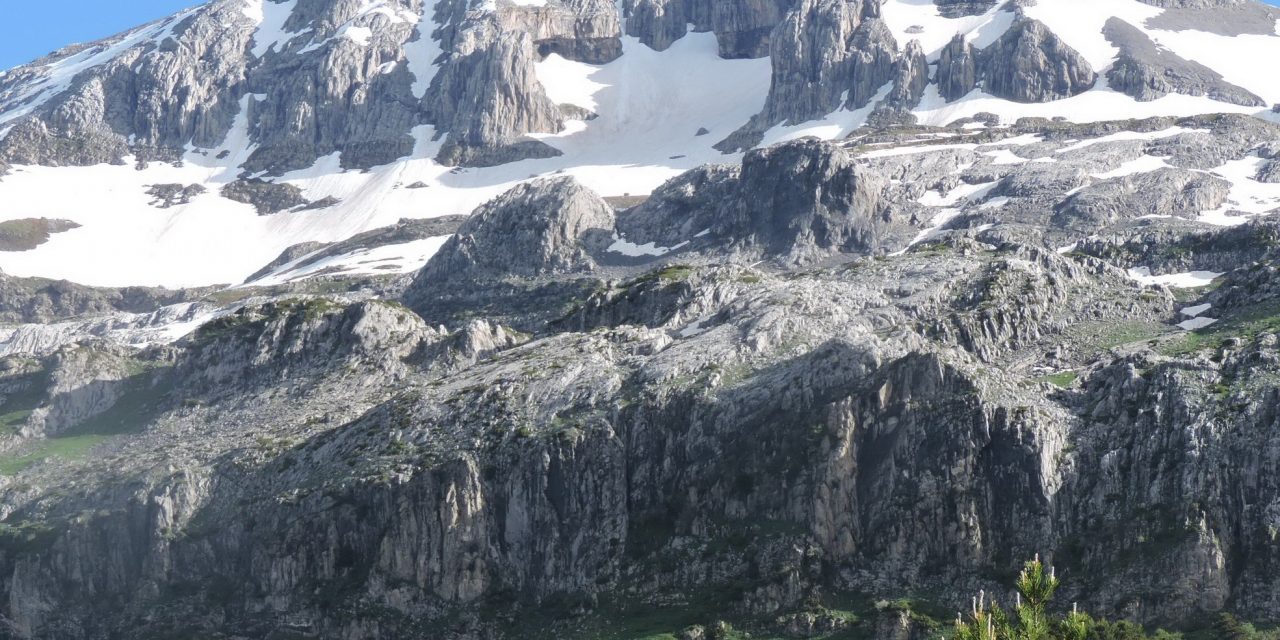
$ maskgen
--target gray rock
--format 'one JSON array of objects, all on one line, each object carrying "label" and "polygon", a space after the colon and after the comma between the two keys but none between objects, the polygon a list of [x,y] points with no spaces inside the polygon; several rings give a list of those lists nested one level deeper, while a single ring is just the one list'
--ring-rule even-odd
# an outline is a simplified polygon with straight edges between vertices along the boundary
[{"label": "gray rock", "polygon": [[49,324],[81,316],[116,312],[145,313],[155,311],[161,307],[193,300],[204,294],[205,290],[170,290],[157,288],[129,287],[116,289],[89,287],[65,281],[53,281],[41,278],[21,278],[0,274],[0,321],[7,323],[30,323]]},{"label": "gray rock", "polygon": [[1103,181],[1085,188],[1062,203],[1055,218],[1056,224],[1085,230],[1099,229],[1122,219],[1132,219],[1144,216],[1170,216],[1192,218],[1199,216],[1202,212],[1215,210],[1225,203],[1230,193],[1231,184],[1223,179],[1201,173],[1177,169],[1163,169],[1156,171]]},{"label": "gray rock", "polygon": [[534,72],[535,51],[532,38],[528,34],[501,32],[493,22],[485,21],[470,25],[461,32],[458,47],[432,82],[429,116],[448,137],[438,157],[439,162],[451,165],[488,166],[528,158],[544,158],[559,155],[558,151],[539,141],[521,140],[524,134],[534,132],[556,133],[563,129],[564,117],[558,106],[547,97]]},{"label": "gray rock", "polygon": [[896,218],[882,198],[886,183],[884,176],[858,165],[850,154],[834,144],[812,140],[800,140],[746,153],[740,171],[730,167],[711,167],[692,171],[661,186],[648,201],[620,217],[618,228],[627,240],[638,244],[653,243],[663,247],[693,242],[691,249],[713,255],[739,254],[746,259],[766,258],[788,264],[811,264],[838,254],[872,254],[900,245],[909,229],[905,220]]},{"label": "gray rock", "polygon": [[769,55],[772,33],[791,7],[796,4],[795,0],[626,0],[622,5],[626,20],[626,32],[654,49],[664,50],[686,34],[690,24],[697,31],[710,31],[716,35],[721,56],[727,58],[757,58]]},{"label": "gray rock", "polygon": [[867,106],[880,88],[893,80],[898,53],[897,44],[891,32],[879,17],[879,3],[869,0],[847,2],[843,0],[802,0],[774,31],[771,44],[772,82],[764,109],[739,131],[715,147],[726,152],[748,148],[758,143],[761,133],[776,124],[801,122],[822,117],[843,107],[854,109]]},{"label": "gray rock", "polygon": [[933,0],[938,7],[939,13],[945,17],[955,19],[970,16],[980,15],[987,12],[997,4],[998,0]]},{"label": "gray rock", "polygon": [[1255,179],[1260,182],[1273,184],[1280,183],[1280,160],[1273,159],[1265,162],[1259,169]]},{"label": "gray rock", "polygon": [[1140,0],[1146,4],[1166,8],[1161,14],[1147,20],[1146,26],[1151,29],[1176,31],[1199,30],[1226,36],[1249,35],[1275,35],[1275,22],[1280,15],[1273,7],[1251,0]]},{"label": "gray rock", "polygon": [[72,221],[59,219],[35,218],[5,220],[0,223],[0,251],[10,252],[25,251],[31,250],[48,241],[52,235],[72,230],[82,226]]},{"label": "gray rock", "polygon": [[607,245],[614,228],[614,210],[601,198],[572,179],[565,177],[524,183],[481,207],[453,235],[417,277],[415,288],[507,277],[533,277],[586,271],[595,266],[591,254]]},{"label": "gray rock", "polygon": [[995,43],[982,51],[979,67],[984,90],[997,97],[1024,103],[1045,102],[1070,97],[1091,89],[1098,78],[1089,63],[1041,22],[1025,18],[1016,23]]},{"label": "gray rock", "polygon": [[954,101],[968,94],[978,85],[978,54],[972,45],[968,43],[964,36],[958,34],[941,51],[936,74],[936,81],[939,86],[939,92],[948,101]]},{"label": "gray rock", "polygon": [[253,206],[259,215],[269,215],[305,206],[310,202],[302,195],[301,189],[292,184],[269,182],[256,177],[251,179],[241,179],[227,184],[220,191],[221,197]]},{"label": "gray rock", "polygon": [[106,341],[88,341],[60,349],[50,357],[47,366],[49,378],[45,401],[33,412],[23,430],[24,435],[50,437],[61,435],[107,413],[124,397],[135,377],[144,378],[149,365],[133,358],[134,351]]},{"label": "gray rock", "polygon": [[179,205],[189,204],[192,198],[208,191],[202,184],[191,184],[187,185],[170,183],[150,185],[146,193],[153,198],[151,205],[163,209]]},{"label": "gray rock", "polygon": [[394,225],[361,233],[336,243],[304,243],[287,248],[280,256],[247,278],[245,284],[251,283],[276,271],[281,267],[294,263],[292,269],[303,269],[324,259],[346,255],[357,251],[401,244],[434,237],[440,237],[455,234],[466,218],[462,216],[443,216],[435,218],[402,220]]},{"label": "gray rock", "polygon": [[497,15],[504,31],[529,33],[533,38],[539,57],[556,54],[568,59],[594,64],[607,64],[622,55],[622,29],[620,17],[615,4],[608,0],[568,0],[562,3],[551,3],[543,7],[529,7],[510,5],[498,6]]},{"label": "gray rock", "polygon": [[290,246],[283,251],[279,256],[263,267],[246,278],[245,284],[251,283],[278,270],[278,269],[332,245],[331,243],[315,242],[306,242]]},{"label": "gray rock", "polygon": [[857,166],[852,157],[829,143],[808,140],[785,144],[749,153],[743,162],[738,199],[733,209],[713,227],[713,233],[739,244],[758,247],[767,255],[779,255],[790,261],[806,262],[829,251],[871,253],[891,243],[886,232],[893,218],[881,208],[882,177]]},{"label": "gray rock", "polygon": [[912,40],[908,44],[904,53],[895,64],[895,72],[892,89],[877,109],[888,109],[900,112],[906,122],[914,123],[915,117],[909,112],[918,106],[930,81],[929,63],[918,40]]},{"label": "gray rock", "polygon": [[104,120],[106,105],[106,91],[100,79],[90,79],[82,82],[74,93],[62,95],[56,105],[49,107],[45,119],[30,117],[20,120],[0,143],[0,158],[10,163],[56,166],[83,166],[106,163],[123,164],[122,158],[127,150],[125,138],[112,130]]},{"label": "gray rock", "polygon": [[721,205],[736,199],[740,186],[741,167],[735,165],[710,165],[687,172],[670,180],[654,190],[650,197],[618,218],[617,229],[623,237],[638,244],[653,243],[657,246],[674,247],[717,225],[721,219]]},{"label": "gray rock", "polygon": [[1196,62],[1184,59],[1168,50],[1159,47],[1139,29],[1118,18],[1110,18],[1104,29],[1104,33],[1112,44],[1122,51],[1116,62],[1107,73],[1110,86],[1141,101],[1152,101],[1171,93],[1208,97],[1233,104],[1262,107],[1267,105],[1261,98],[1224,80],[1220,74]]},{"label": "gray rock", "polygon": [[[593,63],[605,63],[620,55],[621,20],[609,1],[575,0],[539,8],[506,4],[492,11],[469,11],[467,3],[441,2],[436,15],[444,20],[440,30],[420,34],[411,21],[391,19],[383,12],[362,12],[348,0],[322,0],[294,5],[284,24],[285,38],[269,47],[254,40],[240,1],[218,0],[191,13],[179,23],[175,18],[146,28],[158,33],[156,41],[146,38],[103,65],[89,69],[65,91],[19,121],[0,144],[0,160],[49,165],[117,163],[129,153],[148,158],[178,158],[187,145],[213,150],[222,144],[238,116],[244,120],[256,149],[242,168],[274,175],[311,166],[320,157],[340,152],[342,167],[367,169],[406,156],[414,149],[413,127],[428,123],[450,138],[442,157],[464,164],[490,164],[528,157],[548,157],[555,152],[543,144],[521,139],[526,133],[558,131],[563,119],[546,100],[531,69],[534,58],[555,53]],[[405,62],[405,45],[423,38],[439,39],[445,51],[436,83],[421,96],[413,89],[414,75]],[[6,75],[0,86],[0,107],[8,94],[21,96],[40,80],[44,69],[34,66]],[[367,45],[354,42],[339,32],[352,26],[370,30]],[[395,10],[421,14],[423,0],[403,0]],[[85,47],[104,50],[124,35]],[[78,53],[70,50],[40,64]]]}]

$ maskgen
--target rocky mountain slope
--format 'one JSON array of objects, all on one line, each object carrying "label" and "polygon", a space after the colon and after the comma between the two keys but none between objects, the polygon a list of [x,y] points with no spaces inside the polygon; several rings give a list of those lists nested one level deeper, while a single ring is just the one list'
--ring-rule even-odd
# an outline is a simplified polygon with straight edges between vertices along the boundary
[{"label": "rocky mountain slope", "polygon": [[[71,47],[0,75],[0,193],[6,220],[71,221],[30,250],[0,253],[0,268],[15,275],[65,278],[89,285],[189,287],[240,282],[296,244],[339,241],[408,219],[463,215],[523,180],[565,173],[606,197],[638,196],[701,164],[738,162],[747,149],[805,136],[839,139],[867,123],[942,126],[976,115],[1009,125],[1022,117],[1064,117],[1075,122],[1232,112],[1275,118],[1269,107],[1280,101],[1280,82],[1257,66],[1280,55],[1274,10],[1247,0],[1183,3],[1130,0],[963,2],[911,0],[732,1],[474,0],[219,0],[105,41]],[[421,247],[384,266],[407,274],[425,264]]]},{"label": "rocky mountain slope", "polygon": [[1005,601],[1009,578],[1035,553],[1052,563],[1082,610],[1156,627],[1193,628],[1223,612],[1259,621],[1280,619],[1280,415],[1280,163],[1279,84],[1239,59],[1280,50],[1274,14],[1254,2],[785,0],[402,2],[219,0],[111,41],[69,49],[0,77],[0,237],[31,249],[0,256],[0,638],[50,640],[129,638],[517,639],[530,638],[935,638],[980,589]]}]

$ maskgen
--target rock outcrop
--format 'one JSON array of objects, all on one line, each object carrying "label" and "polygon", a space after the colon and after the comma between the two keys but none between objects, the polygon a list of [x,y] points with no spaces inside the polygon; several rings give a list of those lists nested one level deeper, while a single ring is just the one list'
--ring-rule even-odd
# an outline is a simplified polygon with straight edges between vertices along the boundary
[{"label": "rock outcrop", "polygon": [[626,32],[654,49],[664,50],[686,34],[690,25],[697,31],[710,31],[716,35],[721,55],[726,58],[757,58],[769,55],[773,30],[797,1],[790,0],[627,0],[622,4],[626,18]]},{"label": "rock outcrop", "polygon": [[431,93],[435,98],[429,110],[429,116],[448,137],[437,159],[444,164],[487,166],[528,158],[557,156],[559,152],[543,142],[522,139],[523,134],[535,132],[556,133],[563,127],[564,118],[558,106],[547,97],[536,77],[533,65],[535,53],[532,37],[527,34],[500,32],[495,24],[482,23],[470,27],[461,33],[457,47],[450,55],[449,62],[433,80]]},{"label": "rock outcrop", "polygon": [[1274,25],[1280,14],[1274,8],[1263,3],[1244,0],[1139,0],[1147,4],[1163,8],[1163,12],[1147,20],[1146,26],[1153,29],[1178,31],[1195,30],[1226,36],[1251,35],[1271,35],[1275,33]]},{"label": "rock outcrop", "polygon": [[1055,218],[1058,224],[1088,228],[1100,228],[1119,220],[1146,217],[1169,216],[1193,218],[1206,211],[1216,210],[1224,204],[1230,194],[1231,184],[1223,179],[1196,172],[1174,169],[1163,169],[1158,171],[1111,179],[1083,188],[1062,203]]},{"label": "rock outcrop", "polygon": [[886,111],[890,112],[889,118],[901,122],[914,123],[915,117],[911,112],[921,101],[930,81],[930,73],[928,61],[919,42],[913,39],[908,44],[904,53],[896,62],[892,89],[882,102],[877,107],[877,112]]},{"label": "rock outcrop", "polygon": [[614,210],[604,200],[571,178],[555,178],[522,184],[483,206],[451,237],[418,277],[419,287],[439,283],[465,283],[508,276],[533,277],[587,271],[595,264],[590,254],[608,245],[614,228]]},{"label": "rock outcrop", "polygon": [[952,19],[984,14],[997,4],[999,0],[933,0],[938,7],[939,13],[945,17]]},{"label": "rock outcrop", "polygon": [[[943,126],[903,125],[930,89],[928,56],[917,41],[899,50],[875,0],[648,0],[478,1],[220,0],[112,43],[59,52],[52,60],[110,59],[78,70],[46,104],[25,92],[40,64],[0,78],[0,105],[29,107],[0,145],[0,157],[48,163],[153,162],[237,156],[248,164],[217,176],[221,194],[273,211],[307,206],[299,181],[270,175],[317,160],[364,168],[439,143],[444,161],[478,165],[553,153],[528,134],[560,130],[566,116],[538,80],[545,55],[598,64],[617,58],[627,32],[660,49],[697,30],[716,33],[724,56],[774,55],[774,93],[740,140],[778,124],[856,108],[879,118],[842,141],[791,140],[677,175],[648,195],[604,199],[549,162],[501,176],[456,167],[426,189],[429,161],[382,173],[392,194],[428,202],[457,182],[491,186],[530,177],[464,217],[406,220],[336,242],[292,245],[243,286],[186,291],[96,288],[0,275],[0,637],[27,640],[218,637],[335,640],[579,640],[644,634],[698,640],[787,635],[930,640],[977,591],[995,592],[1034,553],[1058,567],[1064,597],[1092,615],[1181,628],[1228,613],[1258,620],[1280,620],[1280,231],[1266,183],[1280,179],[1280,126],[1243,113],[1086,123],[977,114]],[[959,35],[941,51],[936,82],[952,102],[976,90],[1021,101],[1062,100],[1094,85],[1094,70],[1041,24],[1023,19],[983,52]],[[1160,55],[1119,43],[1138,93],[1212,89]],[[129,191],[140,202],[217,201],[173,179]],[[946,16],[992,11],[990,2],[939,0]],[[153,98],[198,72],[192,95]],[[1222,0],[1150,0],[1172,8],[1221,6]],[[57,221],[30,217],[4,228],[51,230]],[[1251,218],[1219,227],[1239,207]]]},{"label": "rock outcrop", "polygon": [[895,217],[881,197],[888,182],[880,175],[857,165],[852,156],[832,143],[803,140],[747,153],[739,170],[719,167],[696,171],[668,182],[647,202],[622,215],[618,225],[629,242],[672,246],[693,241],[702,251],[739,253],[794,264],[812,263],[840,253],[869,255],[901,244],[907,221]]},{"label": "rock outcrop", "polygon": [[968,94],[978,85],[978,53],[963,35],[957,34],[940,53],[936,76],[936,81],[939,87],[939,92],[947,101],[954,101]]},{"label": "rock outcrop", "polygon": [[744,149],[756,145],[762,132],[776,124],[801,122],[822,117],[841,108],[857,109],[868,105],[880,89],[893,80],[899,55],[897,42],[879,15],[879,3],[873,0],[801,0],[774,31],[771,46],[772,77],[770,91],[764,109],[738,132],[716,146],[725,151]]},{"label": "rock outcrop", "polygon": [[984,90],[994,96],[1018,102],[1046,102],[1073,96],[1092,88],[1098,78],[1088,61],[1064,42],[1043,23],[1033,19],[1023,19],[1016,23],[995,43],[982,51],[979,74]]},{"label": "rock outcrop", "polygon": [[1267,103],[1259,97],[1239,87],[1226,82],[1220,74],[1199,63],[1185,59],[1170,51],[1159,47],[1142,31],[1118,18],[1111,18],[1103,29],[1109,41],[1120,49],[1120,55],[1106,75],[1110,86],[1140,101],[1153,101],[1171,93],[1195,96],[1207,96],[1213,99],[1244,106],[1264,107]]},{"label": "rock outcrop", "polygon": [[562,3],[554,3],[544,6],[503,5],[498,7],[497,16],[504,31],[530,33],[540,58],[555,54],[568,59],[593,64],[607,64],[622,55],[622,23],[616,4],[609,0],[568,0]]},{"label": "rock outcrop", "polygon": [[[275,175],[312,166],[319,158],[338,152],[343,168],[371,168],[411,154],[415,147],[414,128],[428,123],[448,139],[439,157],[452,164],[487,165],[557,153],[524,135],[559,131],[564,118],[546,97],[532,69],[536,58],[554,53],[590,63],[606,63],[621,55],[621,20],[612,2],[576,0],[545,6],[515,5],[472,11],[466,3],[399,0],[379,11],[336,0],[303,3],[253,0],[247,10],[241,0],[220,1],[80,50],[65,51],[5,78],[0,106],[29,110],[0,141],[0,161],[57,166],[120,163],[125,156],[171,160],[180,157],[187,146],[218,152],[241,152],[220,147],[246,137],[253,143],[243,169]],[[53,61],[101,53],[100,64],[87,67],[61,94],[41,95],[38,83]]]}]

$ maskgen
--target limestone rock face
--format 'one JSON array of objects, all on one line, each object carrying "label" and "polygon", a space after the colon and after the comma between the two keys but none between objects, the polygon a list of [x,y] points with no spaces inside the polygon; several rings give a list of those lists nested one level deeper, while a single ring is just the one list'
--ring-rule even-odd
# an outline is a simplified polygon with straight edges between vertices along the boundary
[{"label": "limestone rock face", "polygon": [[1246,106],[1264,107],[1267,103],[1256,95],[1225,81],[1220,74],[1194,61],[1187,60],[1168,50],[1160,48],[1144,33],[1132,25],[1118,18],[1110,18],[1104,29],[1109,41],[1120,49],[1120,56],[1107,74],[1110,86],[1141,101],[1153,101],[1171,93],[1198,96],[1207,96],[1216,100]]},{"label": "limestone rock face", "polygon": [[709,31],[716,34],[721,55],[727,58],[757,58],[769,55],[772,32],[797,0],[623,0],[627,33],[657,50],[664,50],[686,34],[690,24],[697,31]]},{"label": "limestone rock face", "polygon": [[905,51],[895,65],[893,88],[885,100],[885,104],[900,110],[909,111],[919,104],[930,81],[930,74],[928,61],[918,40],[913,40],[908,43]]},{"label": "limestone rock face", "polygon": [[1271,35],[1275,33],[1274,24],[1280,14],[1275,8],[1264,3],[1247,0],[1140,0],[1145,3],[1165,9],[1162,13],[1147,20],[1145,26],[1155,29],[1179,31],[1198,30],[1225,36],[1252,35]]},{"label": "limestone rock face", "polygon": [[995,6],[999,0],[933,0],[942,16],[949,18],[959,18],[983,14]]},{"label": "limestone rock face", "polygon": [[1121,219],[1148,216],[1170,216],[1194,218],[1202,212],[1215,210],[1224,204],[1230,194],[1230,183],[1220,178],[1201,173],[1177,169],[1162,170],[1104,181],[1080,190],[1061,205],[1057,214],[1057,221],[1067,226],[1082,224],[1087,227],[1109,224]]},{"label": "limestone rock face", "polygon": [[855,33],[862,24],[864,11],[861,3],[851,3],[840,0],[804,0],[788,16],[775,33],[772,54],[773,71],[771,91],[764,116],[770,122],[801,122],[833,111],[842,105],[841,97],[847,89],[850,76],[850,59]]},{"label": "limestone rock face", "polygon": [[771,91],[763,116],[769,122],[798,122],[822,116],[846,105],[864,107],[876,90],[892,77],[892,65],[897,46],[884,24],[878,19],[878,4],[874,2],[847,2],[843,0],[803,0],[775,31],[772,55],[773,75]]},{"label": "limestone rock face", "polygon": [[713,229],[718,234],[758,246],[768,254],[781,254],[802,262],[808,254],[821,250],[869,252],[879,247],[882,240],[877,230],[888,223],[887,214],[879,208],[883,178],[856,166],[851,157],[826,143],[801,141],[750,153],[744,160],[736,211]]},{"label": "limestone rock face", "polygon": [[536,77],[533,65],[535,52],[532,36],[526,33],[500,32],[494,23],[480,23],[460,32],[455,50],[451,55],[450,62],[434,79],[431,94],[436,97],[430,108],[431,117],[448,136],[438,158],[444,164],[488,166],[531,157],[552,157],[560,153],[544,143],[520,139],[523,134],[533,132],[556,133],[563,127],[563,115],[557,105],[547,97]]},{"label": "limestone rock face", "polygon": [[105,89],[101,80],[88,80],[72,94],[63,97],[58,105],[51,108],[46,119],[28,119],[18,123],[0,144],[0,156],[12,163],[58,166],[66,165],[81,166],[105,163],[123,164],[121,159],[127,149],[124,137],[115,132],[105,121]]},{"label": "limestone rock face", "polygon": [[427,284],[433,281],[456,282],[509,275],[529,277],[585,271],[595,264],[590,251],[606,244],[614,229],[614,211],[605,201],[570,177],[525,183],[489,202],[469,218],[431,261],[418,278],[419,284]]},{"label": "limestone rock face", "polygon": [[982,51],[980,77],[986,92],[998,97],[1018,102],[1046,102],[1076,95],[1093,87],[1098,77],[1089,63],[1056,35],[1043,23],[1036,20],[1024,19],[1017,23],[992,46]]},{"label": "limestone rock face", "polygon": [[717,167],[692,172],[668,182],[647,202],[620,216],[619,229],[630,242],[673,246],[691,238],[710,253],[736,252],[791,264],[811,263],[838,253],[871,254],[897,243],[903,231],[902,220],[895,219],[881,197],[887,182],[882,175],[857,165],[851,155],[834,144],[804,139],[747,153],[740,169]]},{"label": "limestone rock face", "polygon": [[890,30],[880,17],[879,3],[874,0],[801,0],[773,32],[771,48],[772,75],[770,91],[764,109],[737,133],[716,146],[726,152],[754,146],[763,131],[776,124],[801,122],[822,117],[841,108],[857,109],[867,106],[879,90],[893,80],[899,55],[898,46]]},{"label": "limestone rock face", "polygon": [[[73,314],[123,306],[125,295],[1,279],[4,318],[52,318],[78,341],[0,359],[0,415],[26,417],[0,444],[11,460],[112,418],[136,429],[89,435],[108,438],[77,460],[41,459],[0,481],[0,603],[15,638],[55,640],[187,632],[358,640],[437,640],[515,640],[529,635],[509,622],[535,612],[559,624],[608,623],[613,597],[665,602],[725,591],[703,626],[668,629],[691,638],[730,634],[727,619],[755,621],[751,634],[845,635],[925,640],[938,628],[897,601],[904,593],[934,593],[943,611],[963,607],[976,591],[1008,588],[1001,576],[1038,551],[1066,578],[1061,595],[1093,613],[1171,626],[1228,610],[1259,619],[1276,613],[1280,480],[1274,475],[1280,345],[1270,324],[1280,297],[1280,225],[1265,218],[1230,228],[1193,224],[1199,210],[1227,204],[1224,179],[1182,167],[1100,179],[1148,154],[1185,167],[1271,159],[1277,127],[1246,115],[1083,124],[1023,122],[973,135],[975,142],[922,151],[918,127],[880,132],[868,143],[795,141],[748,153],[741,165],[710,166],[673,178],[646,201],[620,213],[568,178],[532,182],[499,197],[459,227],[404,223],[332,251],[455,233],[405,298],[433,319],[355,288],[322,297],[290,288],[236,301],[180,341],[144,346],[92,339]],[[1124,270],[1141,266],[1167,274],[1211,268],[1227,272],[1215,286],[1178,293],[1138,282]],[[866,617],[814,608],[827,595],[867,592]],[[1194,303],[1228,328],[1191,335],[1176,326]],[[616,256],[613,233],[662,255]],[[1162,135],[1176,124],[1196,134]]]},{"label": "limestone rock face", "polygon": [[535,6],[503,5],[498,7],[497,18],[504,31],[529,33],[533,40],[539,57],[556,54],[568,59],[594,64],[607,64],[622,55],[621,39],[622,29],[621,19],[615,3],[609,0],[565,0],[561,3],[552,3],[541,7]]},{"label": "limestone rock face", "polygon": [[49,358],[48,366],[50,373],[46,402],[34,411],[24,427],[24,431],[49,437],[59,436],[108,411],[126,394],[129,378],[138,374],[139,365],[129,359],[131,352],[107,341],[87,341],[60,349]]},{"label": "limestone rock face", "polygon": [[1267,161],[1260,167],[1255,179],[1260,182],[1274,184],[1280,183],[1280,160],[1272,159]]},{"label": "limestone rock face", "polygon": [[[318,158],[338,152],[343,168],[366,168],[389,163],[414,152],[414,127],[429,124],[448,138],[440,158],[452,164],[485,165],[556,154],[550,147],[524,138],[525,134],[559,132],[563,118],[534,75],[533,62],[550,53],[601,65],[621,55],[621,18],[614,4],[603,0],[568,0],[538,7],[505,3],[484,9],[459,0],[395,0],[376,11],[351,0],[292,1],[258,0],[220,0],[170,19],[79,50],[62,51],[39,64],[98,53],[114,56],[78,75],[65,91],[38,104],[0,142],[0,161],[50,165],[117,163],[131,153],[140,160],[180,158],[187,145],[215,153],[238,151],[219,147],[245,136],[253,143],[242,167],[252,173],[279,174],[312,166]],[[35,88],[48,67],[22,68],[0,80],[0,106],[19,107],[39,96]],[[254,16],[259,4],[265,18]]]},{"label": "limestone rock face", "polygon": [[720,207],[736,198],[741,182],[741,167],[736,165],[711,165],[687,172],[668,181],[655,190],[648,200],[618,217],[618,231],[627,239],[641,243],[653,242],[656,246],[673,247],[706,230],[711,229],[721,222]]},{"label": "limestone rock face", "polygon": [[947,101],[954,101],[968,94],[978,85],[978,64],[977,50],[961,35],[956,35],[941,52],[937,68],[936,79],[940,93]]}]

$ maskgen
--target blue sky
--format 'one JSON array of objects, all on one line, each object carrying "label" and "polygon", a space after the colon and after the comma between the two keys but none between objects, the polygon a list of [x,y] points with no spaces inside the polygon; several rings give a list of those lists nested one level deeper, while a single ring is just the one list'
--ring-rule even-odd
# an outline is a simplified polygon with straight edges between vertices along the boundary
[{"label": "blue sky", "polygon": [[[200,0],[41,0],[37,2],[7,1],[1,11],[4,17],[0,22],[0,69],[6,69],[39,57],[66,44],[95,40],[168,15],[187,7],[200,4]],[[1279,7],[1280,0],[1264,0]]]},{"label": "blue sky", "polygon": [[184,8],[200,4],[202,0],[48,0],[28,1],[4,0],[0,6],[0,69],[7,69],[39,57],[67,44],[95,40],[174,13]]}]

